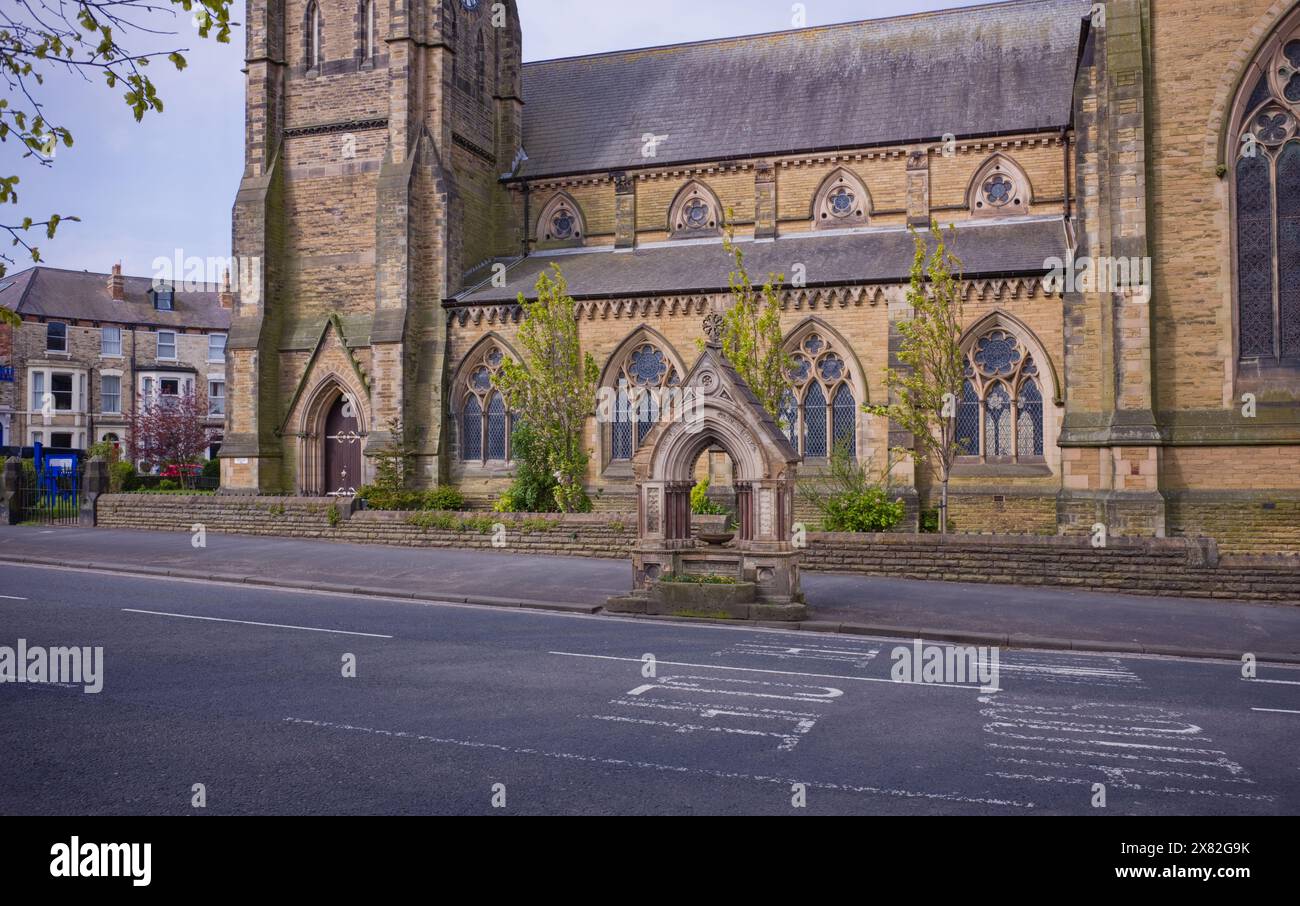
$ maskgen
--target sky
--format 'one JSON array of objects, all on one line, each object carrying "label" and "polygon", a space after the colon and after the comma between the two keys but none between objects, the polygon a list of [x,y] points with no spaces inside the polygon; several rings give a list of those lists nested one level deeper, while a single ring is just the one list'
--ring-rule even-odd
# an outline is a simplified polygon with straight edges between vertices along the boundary
[{"label": "sky", "polygon": [[[55,267],[106,272],[119,260],[128,275],[151,276],[156,258],[223,257],[230,255],[231,209],[243,167],[244,89],[242,72],[245,34],[237,27],[228,45],[199,37],[189,14],[177,10],[149,21],[151,27],[171,34],[138,34],[128,46],[162,50],[187,49],[188,68],[180,72],[160,61],[148,69],[164,102],[163,114],[150,113],[138,124],[122,99],[122,89],[55,72],[40,90],[49,119],[72,130],[74,147],[58,149],[52,167],[38,167],[10,141],[0,145],[1,173],[19,175],[19,203],[5,211],[1,222],[12,223],[27,215],[40,222],[53,213],[82,219],[64,223],[53,240],[38,237],[43,263]],[[809,0],[799,4],[778,0],[519,0],[526,61],[790,29],[800,6],[808,27],[970,5],[974,0]],[[20,248],[13,248],[11,274],[31,265]],[[237,3],[232,19],[243,21],[243,3]]]}]

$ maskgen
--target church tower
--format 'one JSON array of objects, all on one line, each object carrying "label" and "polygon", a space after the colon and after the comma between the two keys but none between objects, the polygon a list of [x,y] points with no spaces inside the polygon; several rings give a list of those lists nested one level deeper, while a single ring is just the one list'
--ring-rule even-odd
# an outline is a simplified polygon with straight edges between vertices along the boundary
[{"label": "church tower", "polygon": [[430,487],[445,478],[443,407],[447,337],[442,301],[468,284],[490,277],[492,261],[516,253],[520,216],[500,181],[513,167],[521,146],[521,38],[515,0],[249,0],[247,10],[246,166],[233,211],[233,249],[239,265],[239,292],[229,344],[227,431],[223,452],[223,487],[236,492],[326,494],[355,489],[373,478],[375,453],[398,442],[413,453],[417,482]]}]

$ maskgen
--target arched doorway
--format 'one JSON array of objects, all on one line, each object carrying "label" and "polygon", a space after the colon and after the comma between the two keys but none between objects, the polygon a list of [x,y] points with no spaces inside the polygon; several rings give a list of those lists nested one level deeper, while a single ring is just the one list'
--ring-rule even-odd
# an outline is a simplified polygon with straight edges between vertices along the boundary
[{"label": "arched doorway", "polygon": [[359,420],[353,403],[344,395],[339,395],[326,414],[322,439],[325,486],[327,496],[354,496],[361,481],[362,443]]}]

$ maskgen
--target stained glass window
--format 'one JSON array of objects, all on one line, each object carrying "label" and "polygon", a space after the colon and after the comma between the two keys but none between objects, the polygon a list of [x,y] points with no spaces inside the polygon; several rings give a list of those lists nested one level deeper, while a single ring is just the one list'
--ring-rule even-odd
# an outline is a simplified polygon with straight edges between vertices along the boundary
[{"label": "stained glass window", "polygon": [[674,404],[672,400],[662,395],[666,388],[680,385],[680,374],[665,351],[653,342],[636,344],[622,361],[616,373],[619,390],[613,415],[613,422],[607,430],[609,461],[627,461],[633,458],[637,449],[643,444],[661,418],[661,403],[665,402],[671,408]]},{"label": "stained glass window", "polygon": [[798,450],[798,406],[797,401],[792,391],[788,389],[784,393],[780,409],[780,418],[782,429],[794,448]]},{"label": "stained glass window", "polygon": [[1017,422],[1017,448],[1021,456],[1029,455],[1040,456],[1044,455],[1043,432],[1043,400],[1035,381],[1029,380],[1020,387],[1019,412]]},{"label": "stained glass window", "polygon": [[1266,73],[1255,84],[1242,109],[1233,174],[1235,178],[1234,206],[1237,265],[1236,289],[1238,353],[1242,359],[1260,363],[1300,360],[1300,141],[1296,140],[1296,104],[1300,104],[1300,37],[1294,35],[1257,66]]},{"label": "stained glass window", "polygon": [[956,428],[956,438],[961,455],[978,456],[980,452],[980,400],[973,383],[969,380],[964,382],[962,399],[959,407]]},{"label": "stained glass window", "polygon": [[1045,456],[1045,406],[1038,379],[1039,365],[1014,334],[1004,328],[995,328],[977,339],[972,346],[967,361],[966,376],[956,415],[955,436],[960,456],[993,459],[1035,460]]},{"label": "stained glass window", "polygon": [[827,401],[820,384],[813,382],[804,397],[804,453],[805,457],[822,458],[829,456],[827,426]]},{"label": "stained glass window", "polygon": [[625,389],[620,389],[616,398],[615,420],[612,426],[611,458],[615,460],[631,460],[633,452],[633,434],[629,395]]},{"label": "stained glass window", "polygon": [[856,457],[856,414],[857,408],[853,393],[847,385],[841,385],[833,397],[832,412],[832,446],[834,450],[844,449],[850,457]]},{"label": "stained glass window", "polygon": [[838,356],[832,353],[823,357],[818,364],[818,371],[823,380],[829,382],[833,382],[839,380],[844,374],[845,367],[842,359]]},{"label": "stained glass window", "polygon": [[460,390],[464,395],[462,406],[462,430],[461,459],[468,462],[508,461],[509,448],[512,420],[503,396],[493,389],[493,379],[504,363],[505,357],[500,347],[492,345],[480,357],[467,360],[470,366]]},{"label": "stained glass window", "polygon": [[985,404],[986,419],[985,424],[985,433],[986,455],[993,457],[1010,457],[1012,453],[1012,416],[1010,395],[1005,386],[999,383],[986,395]]},{"label": "stained glass window", "polygon": [[462,458],[468,461],[482,460],[482,434],[483,428],[482,409],[478,396],[470,395],[465,403],[462,424]]},{"label": "stained glass window", "polygon": [[502,461],[506,460],[507,446],[507,415],[504,401],[500,393],[493,393],[490,399],[487,414],[487,460],[491,461],[495,460]]}]

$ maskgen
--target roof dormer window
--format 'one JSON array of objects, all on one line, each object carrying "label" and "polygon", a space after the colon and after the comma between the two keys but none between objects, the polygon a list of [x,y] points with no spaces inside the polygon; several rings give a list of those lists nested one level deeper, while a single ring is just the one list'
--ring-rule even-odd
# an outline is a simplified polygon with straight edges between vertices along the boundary
[{"label": "roof dormer window", "polygon": [[151,291],[155,310],[160,311],[174,311],[174,288],[168,284],[158,284]]}]

